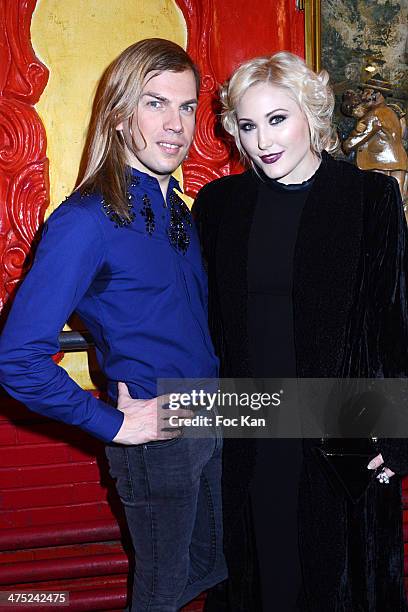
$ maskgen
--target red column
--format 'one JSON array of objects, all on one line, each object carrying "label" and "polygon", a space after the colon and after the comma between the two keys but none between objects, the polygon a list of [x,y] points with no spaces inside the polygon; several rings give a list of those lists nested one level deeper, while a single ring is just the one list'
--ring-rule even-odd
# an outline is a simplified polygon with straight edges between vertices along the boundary
[{"label": "red column", "polygon": [[46,156],[46,137],[44,128],[33,106],[38,100],[48,80],[48,70],[35,56],[30,40],[30,26],[32,13],[36,4],[36,0],[0,0],[0,205],[0,309],[4,307],[23,272],[29,264],[32,242],[42,220],[49,200],[48,163]]},{"label": "red column", "polygon": [[247,0],[176,0],[186,19],[188,32],[188,43],[187,50],[199,67],[202,75],[202,86],[198,113],[196,138],[187,160],[183,165],[184,185],[188,195],[195,196],[200,187],[211,180],[232,173],[242,171],[238,161],[231,153],[231,149],[218,125],[216,113],[218,109],[217,100],[218,87],[242,61],[256,56],[270,54],[280,50],[289,50],[304,57],[304,13],[296,10],[294,0],[284,0],[247,2]]}]

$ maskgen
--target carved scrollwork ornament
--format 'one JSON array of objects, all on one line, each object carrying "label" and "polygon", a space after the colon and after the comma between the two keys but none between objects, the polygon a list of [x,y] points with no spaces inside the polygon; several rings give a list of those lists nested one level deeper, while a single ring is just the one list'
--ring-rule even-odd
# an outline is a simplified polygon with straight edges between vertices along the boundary
[{"label": "carved scrollwork ornament", "polygon": [[1,250],[0,281],[0,309],[11,298],[18,283],[29,267],[32,259],[33,242],[37,234],[49,202],[48,160],[46,158],[46,134],[41,121],[32,105],[38,101],[48,80],[48,70],[36,57],[32,48],[29,34],[32,14],[36,4],[36,0],[13,0],[13,2],[1,2],[2,18],[2,28],[0,28],[0,185],[1,205],[0,212],[0,246]]}]

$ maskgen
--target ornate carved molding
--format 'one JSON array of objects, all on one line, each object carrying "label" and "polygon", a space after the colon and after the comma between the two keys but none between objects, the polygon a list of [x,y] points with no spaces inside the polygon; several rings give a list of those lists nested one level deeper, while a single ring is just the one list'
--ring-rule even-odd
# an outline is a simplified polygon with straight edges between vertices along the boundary
[{"label": "ornate carved molding", "polygon": [[209,0],[203,3],[192,0],[177,0],[177,3],[182,11],[187,24],[188,36],[188,43],[187,50],[199,67],[202,78],[201,82],[200,101],[197,114],[197,127],[195,139],[187,160],[183,163],[184,189],[188,195],[194,197],[202,186],[208,182],[224,175],[230,174],[236,165],[236,161],[230,160],[230,149],[224,139],[217,135],[217,117],[214,109],[217,103],[217,93],[218,81],[216,73],[211,63],[212,30],[214,13],[214,0]]},{"label": "ornate carved molding", "polygon": [[0,26],[0,227],[0,309],[4,307],[19,280],[26,270],[30,262],[32,244],[42,220],[49,201],[48,162],[46,158],[46,137],[44,128],[33,106],[38,100],[48,80],[48,70],[35,56],[30,40],[30,27],[32,14],[37,0],[0,0],[0,12],[3,16]]}]

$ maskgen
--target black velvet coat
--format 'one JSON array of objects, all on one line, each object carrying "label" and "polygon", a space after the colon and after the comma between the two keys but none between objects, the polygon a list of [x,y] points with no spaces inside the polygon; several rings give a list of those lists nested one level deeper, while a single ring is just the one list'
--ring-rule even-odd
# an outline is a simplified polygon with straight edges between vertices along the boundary
[{"label": "black velvet coat", "polygon": [[[325,152],[302,214],[295,251],[293,286],[294,328],[297,371],[298,377],[406,377],[408,372],[408,349],[406,283],[407,255],[405,250],[406,225],[396,181],[379,173],[363,172],[348,163],[335,160]],[[300,520],[300,549],[306,592],[303,608],[311,612],[401,612],[406,610],[403,586],[403,566],[401,480],[395,476],[388,486],[373,482],[358,504],[352,505],[331,487],[317,457],[306,451],[300,486],[299,506]],[[209,319],[216,350],[221,359],[223,377],[250,377],[247,325],[247,273],[248,243],[259,181],[251,170],[243,174],[222,178],[203,187],[195,203],[194,211],[209,275]],[[258,612],[255,558],[247,498],[248,486],[254,461],[254,449],[250,441],[225,440],[223,485],[225,528],[225,549],[230,572],[230,612]],[[380,448],[387,466],[400,474],[408,473],[408,446],[404,440],[380,440]],[[276,486],[272,480],[264,486]]]}]

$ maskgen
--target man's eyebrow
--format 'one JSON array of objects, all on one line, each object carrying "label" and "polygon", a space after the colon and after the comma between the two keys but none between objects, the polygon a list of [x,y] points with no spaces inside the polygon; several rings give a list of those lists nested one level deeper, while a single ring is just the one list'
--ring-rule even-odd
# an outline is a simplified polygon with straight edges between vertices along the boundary
[{"label": "man's eyebrow", "polygon": [[163,102],[169,102],[169,100],[165,97],[157,93],[150,91],[146,91],[148,92],[143,92],[141,95],[141,97],[148,96],[156,99]]},{"label": "man's eyebrow", "polygon": [[[158,93],[156,93],[152,91],[148,91],[141,94],[141,98],[146,96],[154,98],[160,101],[165,103],[169,103],[171,101]],[[179,105],[181,106],[185,105],[198,104],[198,100],[195,98],[185,101],[184,101]]]},{"label": "man's eyebrow", "polygon": [[180,106],[187,105],[198,104],[198,101],[195,97],[194,99],[192,99],[185,101],[180,104]]}]

